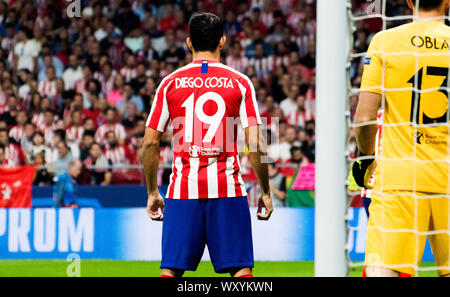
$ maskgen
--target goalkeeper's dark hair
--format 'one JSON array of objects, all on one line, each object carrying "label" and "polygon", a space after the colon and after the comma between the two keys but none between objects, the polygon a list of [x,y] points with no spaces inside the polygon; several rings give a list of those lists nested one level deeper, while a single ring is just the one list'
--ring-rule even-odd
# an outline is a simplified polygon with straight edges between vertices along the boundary
[{"label": "goalkeeper's dark hair", "polygon": [[412,2],[416,8],[417,2],[418,1],[419,1],[418,6],[419,4],[419,9],[426,11],[429,11],[434,10],[440,8],[444,1],[445,0],[412,0]]},{"label": "goalkeeper's dark hair", "polygon": [[190,29],[190,37],[192,44],[193,49],[196,51],[209,51],[214,52],[217,48],[222,37],[224,33],[223,28],[223,23],[221,19],[217,16],[213,14],[209,13],[204,13],[197,15],[192,18],[189,25]]}]

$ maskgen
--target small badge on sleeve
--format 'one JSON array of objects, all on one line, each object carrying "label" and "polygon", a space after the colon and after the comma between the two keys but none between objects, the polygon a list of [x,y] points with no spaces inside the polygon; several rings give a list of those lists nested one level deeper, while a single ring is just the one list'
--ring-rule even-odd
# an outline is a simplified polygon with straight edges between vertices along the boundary
[{"label": "small badge on sleeve", "polygon": [[201,73],[207,73],[208,71],[208,60],[202,60]]},{"label": "small badge on sleeve", "polygon": [[370,65],[371,61],[371,57],[365,57],[364,60],[364,65]]}]

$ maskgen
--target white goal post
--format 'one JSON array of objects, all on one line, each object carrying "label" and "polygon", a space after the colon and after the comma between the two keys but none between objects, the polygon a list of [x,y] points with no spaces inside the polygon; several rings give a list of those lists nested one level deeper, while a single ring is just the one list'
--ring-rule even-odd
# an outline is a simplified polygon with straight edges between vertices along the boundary
[{"label": "white goal post", "polygon": [[349,56],[350,36],[348,10],[350,3],[346,0],[317,0],[316,81],[316,166],[315,211],[315,276],[324,277],[338,277],[347,276],[348,270],[346,250],[346,213],[347,209],[346,174],[347,170],[346,153],[346,113],[348,80],[346,70]]}]

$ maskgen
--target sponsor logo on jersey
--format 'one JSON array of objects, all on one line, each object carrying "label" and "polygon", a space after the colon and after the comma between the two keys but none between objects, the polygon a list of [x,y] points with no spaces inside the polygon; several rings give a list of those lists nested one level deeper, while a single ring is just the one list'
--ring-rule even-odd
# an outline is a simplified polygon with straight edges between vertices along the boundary
[{"label": "sponsor logo on jersey", "polygon": [[218,147],[200,147],[196,145],[192,145],[189,149],[189,155],[194,158],[196,158],[200,156],[218,156],[220,153],[220,148]]},{"label": "sponsor logo on jersey", "polygon": [[191,157],[195,157],[193,158],[199,157],[200,152],[201,148],[199,146],[193,145],[189,148],[189,153]]}]

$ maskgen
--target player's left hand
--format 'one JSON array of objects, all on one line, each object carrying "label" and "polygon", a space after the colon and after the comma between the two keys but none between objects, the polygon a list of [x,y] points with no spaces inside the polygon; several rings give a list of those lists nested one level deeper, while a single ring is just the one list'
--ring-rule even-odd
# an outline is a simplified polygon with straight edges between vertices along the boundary
[{"label": "player's left hand", "polygon": [[[369,183],[374,171],[376,167],[376,163],[375,156],[373,156],[373,158],[354,162],[353,166],[352,167],[352,173],[356,183],[361,187],[368,189],[372,189],[373,187],[374,186]],[[361,154],[360,156],[366,156]]]},{"label": "player's left hand", "polygon": [[[147,212],[150,218],[155,221],[161,221],[163,220],[164,210],[164,200],[160,194],[158,190],[157,192],[152,194],[148,194]],[[161,209],[161,213],[160,214],[159,209]]]},{"label": "player's left hand", "polygon": [[[262,194],[259,199],[258,201],[257,218],[259,220],[268,220],[270,217],[273,211],[272,199],[270,194]],[[266,210],[264,214],[261,212],[264,207]]]}]

